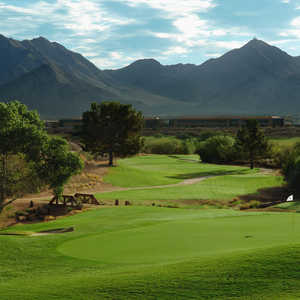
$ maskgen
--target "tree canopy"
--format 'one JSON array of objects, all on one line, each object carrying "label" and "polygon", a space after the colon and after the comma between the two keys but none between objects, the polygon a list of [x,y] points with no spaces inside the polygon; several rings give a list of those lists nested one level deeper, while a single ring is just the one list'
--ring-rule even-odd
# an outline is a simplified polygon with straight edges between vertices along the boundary
[{"label": "tree canopy", "polygon": [[281,156],[281,170],[287,183],[289,188],[294,192],[295,192],[299,195],[296,196],[299,196],[300,186],[299,188],[300,174],[300,143],[295,143],[297,144],[293,146],[284,150]]},{"label": "tree canopy", "polygon": [[31,111],[23,104],[17,101],[6,103],[0,101],[0,213],[4,207],[26,192],[31,192],[40,187],[47,185],[53,189],[63,185],[70,176],[80,170],[81,164],[80,159],[74,154],[67,151],[66,141],[56,138],[50,138],[45,131],[44,122],[40,120],[38,113],[35,111]]},{"label": "tree canopy", "polygon": [[197,154],[199,155],[202,162],[211,163],[225,163],[232,162],[235,157],[234,149],[235,139],[230,136],[219,135],[210,137],[201,143],[200,144],[197,150]]},{"label": "tree canopy", "polygon": [[255,160],[260,157],[265,155],[269,148],[268,141],[267,141],[263,132],[259,127],[257,120],[247,120],[245,125],[243,125],[241,129],[237,132],[236,141],[236,145],[237,149],[241,151],[244,158],[249,159],[250,163],[250,168],[253,169]]},{"label": "tree canopy", "polygon": [[115,156],[129,156],[138,153],[142,145],[140,135],[143,125],[143,117],[141,113],[136,111],[131,105],[123,104],[116,102],[104,102],[100,103],[92,103],[90,110],[83,113],[81,138],[85,150],[98,155],[109,154],[109,165],[113,166],[113,160]]},{"label": "tree canopy", "polygon": [[59,137],[48,137],[47,141],[43,144],[41,150],[39,159],[36,162],[35,167],[37,172],[42,179],[45,184],[48,184],[50,189],[52,189],[55,196],[60,197],[63,192],[63,187],[67,182],[71,176],[79,173],[83,169],[83,164],[81,160],[78,155],[69,151],[68,143],[63,139]]}]

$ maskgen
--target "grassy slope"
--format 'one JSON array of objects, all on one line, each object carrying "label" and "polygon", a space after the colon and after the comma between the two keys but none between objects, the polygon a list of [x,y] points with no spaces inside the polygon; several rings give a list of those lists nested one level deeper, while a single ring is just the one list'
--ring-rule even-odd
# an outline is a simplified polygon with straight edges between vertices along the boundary
[{"label": "grassy slope", "polygon": [[[300,214],[276,214],[244,213],[228,210],[191,210],[142,207],[120,207],[95,210],[49,223],[19,226],[12,230],[37,230],[75,225],[76,231],[72,233],[54,236],[26,237],[0,236],[0,280],[1,300],[70,299],[235,299],[295,299],[300,296],[300,274],[298,266],[295,262],[300,260],[300,237],[298,233],[300,228]],[[94,254],[98,256],[93,260],[83,259]],[[148,239],[143,233],[149,234],[152,238]],[[192,248],[187,253],[185,247]],[[126,237],[132,242],[128,244]],[[97,250],[89,246],[97,246]],[[72,258],[69,253],[77,258]]]},{"label": "grassy slope", "polygon": [[164,185],[177,183],[185,179],[200,177],[200,176],[215,175],[224,172],[224,174],[229,173],[249,172],[247,168],[235,166],[228,166],[197,163],[199,157],[196,155],[181,156],[153,155],[148,155],[146,156],[139,156],[131,158],[119,160],[116,168],[111,169],[108,175],[104,179],[104,181],[120,187],[136,187],[160,185]]},{"label": "grassy slope", "polygon": [[258,174],[257,169],[252,171],[244,167],[196,163],[198,157],[195,155],[190,155],[187,160],[185,156],[179,156],[173,157],[165,155],[151,155],[121,160],[119,162],[119,166],[111,170],[104,180],[115,185],[125,187],[134,187],[169,184],[176,183],[186,179],[204,176],[213,176],[223,174],[227,175],[210,178],[196,184],[184,186],[169,187],[158,189],[151,189],[123,191],[97,194],[98,199],[115,199],[135,201],[150,200],[148,201],[165,200],[208,200],[230,200],[236,196],[255,193],[258,189],[282,185],[282,178],[269,175]]},{"label": "grassy slope", "polygon": [[209,178],[201,182],[191,185],[173,187],[169,187],[157,189],[150,189],[134,190],[105,193],[100,193],[96,195],[98,199],[113,199],[137,201],[148,200],[154,201],[157,200],[190,200],[201,199],[208,200],[206,199],[215,200],[230,200],[237,196],[255,193],[258,189],[263,188],[278,186],[282,185],[283,182],[282,177],[277,176],[254,174],[249,174],[247,175],[232,175],[220,176],[212,178]]}]

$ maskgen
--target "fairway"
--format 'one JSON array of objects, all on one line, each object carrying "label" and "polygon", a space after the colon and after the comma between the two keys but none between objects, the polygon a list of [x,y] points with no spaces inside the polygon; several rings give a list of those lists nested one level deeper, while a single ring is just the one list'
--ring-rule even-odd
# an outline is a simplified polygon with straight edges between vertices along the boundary
[{"label": "fairway", "polygon": [[[118,199],[124,201],[128,200],[136,205],[152,202],[169,201],[174,205],[174,201],[178,202],[194,200],[209,200],[227,202],[239,196],[258,193],[258,189],[277,187],[282,186],[283,182],[282,176],[275,176],[272,174],[262,174],[258,168],[252,170],[247,167],[201,163],[198,155],[178,155],[174,156],[162,155],[147,155],[119,160],[116,168],[110,169],[108,175],[104,177],[104,181],[108,182],[118,187],[124,187],[129,190],[116,191],[101,193],[96,193],[96,197],[100,200],[113,200]],[[188,185],[168,186],[181,183],[185,180],[194,179],[196,178],[203,178],[205,179]]]},{"label": "fairway", "polygon": [[[105,234],[82,238],[65,243],[58,249],[64,254],[83,259],[91,259],[113,264],[164,264],[187,260],[204,256],[217,256],[225,253],[260,248],[272,247],[296,242],[300,242],[300,220],[297,215],[297,224],[295,224],[292,216],[287,214],[267,215],[254,215],[246,217],[229,217],[201,218],[201,213],[192,216],[187,213],[185,217],[177,220],[174,213],[175,219],[165,223]],[[274,230],[277,226],[278,230]]]},{"label": "fairway", "polygon": [[174,187],[166,187],[158,189],[143,189],[111,192],[105,193],[97,193],[96,198],[103,200],[112,200],[117,199],[125,201],[125,200],[129,200],[136,204],[144,202],[141,201],[167,201],[176,200],[180,201],[187,200],[217,200],[228,201],[238,196],[256,193],[260,188],[268,188],[282,185],[283,181],[282,177],[278,176],[247,173],[243,175],[229,175],[212,177],[191,185],[186,185]]},{"label": "fairway", "polygon": [[257,170],[250,170],[246,167],[222,165],[200,163],[198,155],[147,155],[143,156],[139,156],[118,160],[117,167],[110,169],[108,174],[104,179],[105,182],[110,183],[115,186],[124,187],[140,187],[147,186],[164,185],[177,183],[185,179],[198,178],[196,177],[211,176],[225,174],[244,174],[257,172]]},{"label": "fairway", "polygon": [[284,213],[243,212],[227,209],[173,209],[142,206],[138,207],[118,207],[97,209],[51,222],[12,227],[5,231],[29,232],[74,226],[76,231],[64,234],[29,237],[23,236],[0,236],[0,280],[1,300],[63,300],[142,299],[277,299],[297,299],[300,295],[300,275],[297,263],[300,259],[300,214]]}]

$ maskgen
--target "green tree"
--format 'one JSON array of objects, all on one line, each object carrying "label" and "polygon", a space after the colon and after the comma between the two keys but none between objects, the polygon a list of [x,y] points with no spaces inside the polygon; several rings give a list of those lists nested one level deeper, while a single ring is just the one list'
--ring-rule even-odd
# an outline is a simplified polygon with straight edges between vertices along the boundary
[{"label": "green tree", "polygon": [[37,112],[28,110],[26,106],[17,101],[6,103],[0,103],[0,212],[17,198],[28,192],[33,192],[44,186],[48,186],[53,189],[55,194],[62,194],[63,186],[72,175],[76,173],[82,168],[82,164],[78,156],[68,151],[67,144],[63,139],[57,138],[50,138],[45,131],[44,124],[40,119]]},{"label": "green tree", "polygon": [[[40,119],[37,112],[28,110],[26,106],[17,101],[6,103],[0,103],[0,213],[6,205],[14,201],[16,197],[20,195],[25,191],[22,183],[29,174],[33,174],[32,161],[36,160],[42,145],[46,139],[46,133],[44,129],[44,124]],[[6,198],[12,198],[10,201],[6,202]],[[41,182],[35,181],[35,185]]]},{"label": "green tree", "polygon": [[281,170],[287,183],[289,188],[295,192],[299,193],[300,187],[299,188],[300,176],[300,143],[297,143],[297,144],[291,147],[284,149],[280,154]]},{"label": "green tree", "polygon": [[83,162],[77,154],[70,152],[68,144],[64,139],[57,137],[52,138],[48,137],[47,141],[43,145],[41,150],[39,159],[35,165],[36,171],[43,180],[45,184],[49,186],[49,188],[53,190],[53,194],[59,198],[63,193],[64,186],[73,175],[78,174],[82,170],[83,166]]},{"label": "green tree", "polygon": [[269,146],[268,142],[265,137],[263,131],[259,127],[257,120],[247,120],[245,125],[243,125],[241,129],[238,130],[236,137],[236,147],[237,151],[241,153],[244,158],[250,160],[250,168],[253,169],[254,167],[254,163],[258,158],[266,155],[269,150]]},{"label": "green tree", "polygon": [[142,142],[140,135],[143,124],[143,117],[141,113],[134,110],[132,106],[118,103],[119,102],[103,102],[101,103],[92,103],[90,110],[83,113],[83,120],[81,136],[85,150],[98,155],[109,154],[109,166],[113,165],[114,156],[127,156],[137,154],[141,148]]},{"label": "green tree", "polygon": [[212,136],[205,140],[206,141],[201,142],[196,152],[200,157],[203,162],[210,163],[225,163],[232,162],[235,157],[234,145],[235,141],[233,137],[227,136],[218,135],[216,136]]}]

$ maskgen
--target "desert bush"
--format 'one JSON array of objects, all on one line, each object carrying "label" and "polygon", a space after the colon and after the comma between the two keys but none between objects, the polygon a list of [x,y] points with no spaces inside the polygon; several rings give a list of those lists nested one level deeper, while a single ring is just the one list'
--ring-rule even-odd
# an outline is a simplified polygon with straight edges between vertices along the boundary
[{"label": "desert bush", "polygon": [[244,210],[254,208],[259,208],[261,204],[259,201],[255,200],[250,200],[252,201],[244,203],[240,206],[240,210]]},{"label": "desert bush", "polygon": [[236,157],[235,148],[234,149],[235,139],[229,136],[219,136],[215,136],[208,138],[205,142],[201,142],[196,152],[200,157],[203,162],[212,163],[225,163],[233,161]]}]

